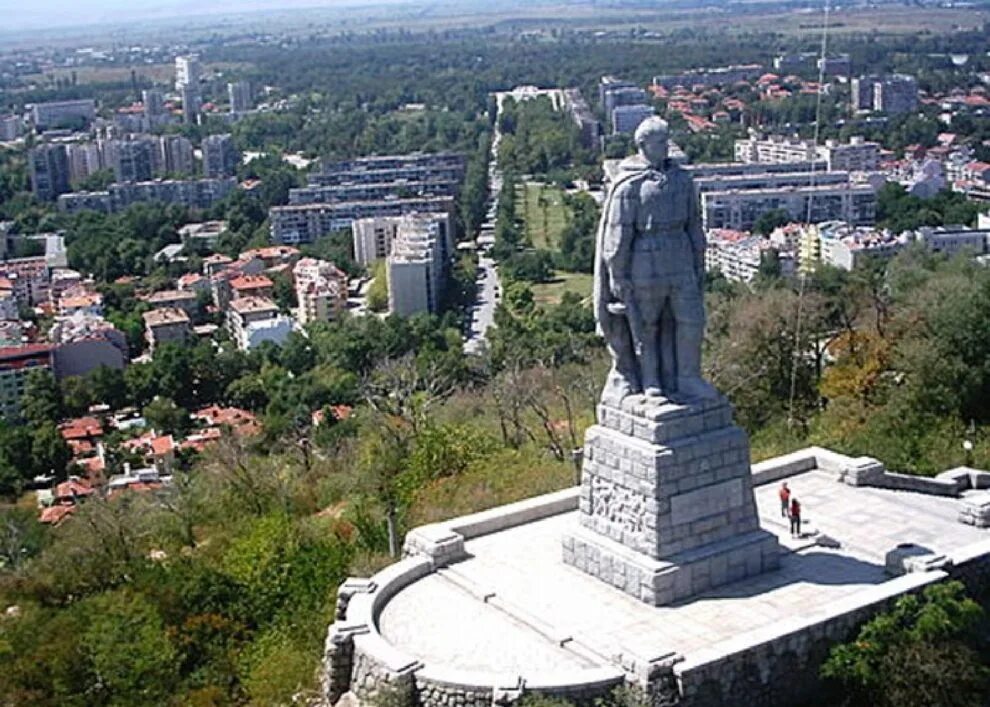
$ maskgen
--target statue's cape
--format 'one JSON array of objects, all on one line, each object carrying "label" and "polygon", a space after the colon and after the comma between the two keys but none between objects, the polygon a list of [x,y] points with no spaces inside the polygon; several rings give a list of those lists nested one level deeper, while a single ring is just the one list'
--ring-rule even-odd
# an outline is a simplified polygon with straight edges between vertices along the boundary
[{"label": "statue's cape", "polygon": [[597,327],[597,332],[608,340],[616,326],[626,325],[625,317],[615,315],[608,311],[607,306],[611,299],[609,278],[604,256],[604,240],[614,196],[621,186],[639,177],[643,177],[650,169],[650,165],[639,154],[621,161],[620,171],[607,193],[602,208],[596,240],[593,286],[593,304]]}]

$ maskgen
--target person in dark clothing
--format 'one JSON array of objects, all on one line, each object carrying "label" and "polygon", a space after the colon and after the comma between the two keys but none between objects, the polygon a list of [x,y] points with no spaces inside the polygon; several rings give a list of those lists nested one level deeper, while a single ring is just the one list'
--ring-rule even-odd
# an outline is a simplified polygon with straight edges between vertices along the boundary
[{"label": "person in dark clothing", "polygon": [[801,506],[796,497],[792,497],[790,503],[790,510],[789,514],[790,522],[790,528],[792,537],[800,537],[801,533]]}]

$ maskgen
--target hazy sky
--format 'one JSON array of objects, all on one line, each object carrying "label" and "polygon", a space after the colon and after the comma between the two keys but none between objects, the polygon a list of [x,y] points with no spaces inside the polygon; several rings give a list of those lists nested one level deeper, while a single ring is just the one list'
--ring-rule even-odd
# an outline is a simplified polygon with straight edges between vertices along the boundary
[{"label": "hazy sky", "polygon": [[0,0],[0,30],[9,29],[101,23],[116,23],[134,20],[187,16],[193,14],[235,13],[263,9],[284,9],[300,7],[333,7],[381,4],[393,4],[397,2],[425,2],[425,0]]}]

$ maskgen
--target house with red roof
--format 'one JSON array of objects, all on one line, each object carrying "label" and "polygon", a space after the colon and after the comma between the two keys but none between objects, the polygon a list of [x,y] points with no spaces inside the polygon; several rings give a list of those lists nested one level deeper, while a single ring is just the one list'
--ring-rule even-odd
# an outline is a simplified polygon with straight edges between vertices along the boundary
[{"label": "house with red roof", "polygon": [[102,437],[104,433],[103,424],[98,418],[87,416],[69,420],[60,424],[58,428],[63,439],[70,443],[74,441],[86,441],[94,443]]},{"label": "house with red roof", "polygon": [[121,446],[131,452],[142,455],[143,462],[153,468],[161,475],[167,475],[171,473],[174,466],[177,445],[172,435],[160,435],[152,430],[135,438],[123,442]]},{"label": "house with red roof", "polygon": [[231,407],[224,408],[217,405],[213,405],[193,413],[193,418],[202,422],[206,427],[217,428],[229,428],[236,436],[252,436],[260,433],[262,427],[253,413],[239,408]]},{"label": "house with red roof", "polygon": [[42,509],[39,518],[39,522],[54,526],[58,525],[76,511],[77,505],[71,504],[61,504],[55,505]]},{"label": "house with red roof", "polygon": [[273,296],[274,284],[271,279],[263,275],[242,275],[229,281],[229,285],[231,290],[231,300],[251,296],[269,298]]},{"label": "house with red roof", "polygon": [[59,503],[70,502],[75,503],[96,494],[96,489],[88,482],[83,480],[78,477],[71,477],[66,481],[55,486],[53,493],[53,499],[55,503]]},{"label": "house with red roof", "polygon": [[973,182],[981,182],[985,183],[990,182],[990,163],[978,161],[974,161],[965,165],[962,176],[963,180]]}]

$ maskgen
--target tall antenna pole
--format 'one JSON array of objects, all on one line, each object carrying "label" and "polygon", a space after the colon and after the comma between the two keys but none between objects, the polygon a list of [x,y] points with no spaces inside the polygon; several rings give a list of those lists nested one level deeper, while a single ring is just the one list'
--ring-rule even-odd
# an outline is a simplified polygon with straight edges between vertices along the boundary
[{"label": "tall antenna pole", "polygon": [[[816,182],[817,150],[820,138],[823,88],[825,83],[830,13],[830,0],[825,0],[820,52],[813,140],[813,153],[810,167],[808,196],[805,223],[805,228],[810,228],[813,214],[814,188]],[[795,405],[798,367],[803,353],[800,348],[804,298],[807,278],[799,262],[799,287],[791,371],[788,410],[788,428],[792,428],[795,421]]]}]

